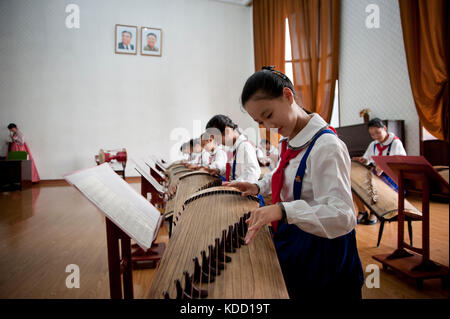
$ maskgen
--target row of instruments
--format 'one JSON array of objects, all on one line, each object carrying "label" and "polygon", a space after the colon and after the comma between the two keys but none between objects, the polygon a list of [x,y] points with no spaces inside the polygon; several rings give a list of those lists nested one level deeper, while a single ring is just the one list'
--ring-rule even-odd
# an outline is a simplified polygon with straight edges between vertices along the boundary
[{"label": "row of instruments", "polygon": [[161,169],[166,177],[166,182],[169,190],[176,190],[168,196],[165,205],[165,218],[170,218],[171,234],[168,245],[158,266],[148,297],[153,298],[180,299],[210,298],[217,299],[232,299],[289,298],[270,232],[268,227],[262,228],[251,245],[245,245],[244,240],[247,230],[247,221],[250,211],[260,206],[258,198],[251,196],[242,196],[241,192],[234,188],[223,186],[220,178],[204,172],[188,170],[183,164],[177,163]]}]

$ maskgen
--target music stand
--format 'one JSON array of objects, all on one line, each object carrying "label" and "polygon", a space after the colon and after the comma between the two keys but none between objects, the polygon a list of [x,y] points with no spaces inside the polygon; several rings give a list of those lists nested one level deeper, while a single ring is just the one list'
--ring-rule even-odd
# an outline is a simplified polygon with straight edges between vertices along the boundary
[{"label": "music stand", "polygon": [[[443,286],[448,279],[449,271],[448,267],[442,265],[430,260],[429,223],[430,214],[429,207],[430,197],[431,191],[437,191],[445,194],[449,194],[449,185],[423,156],[372,156],[378,168],[380,168],[398,184],[398,225],[397,248],[393,253],[372,256],[374,259],[382,263],[384,269],[390,267],[396,271],[404,274],[408,277],[414,279],[419,289],[423,289],[423,280],[434,278],[441,278]],[[404,242],[404,225],[405,215],[409,213],[404,211],[404,203],[405,191],[417,191],[422,193],[422,248],[415,247]]]}]

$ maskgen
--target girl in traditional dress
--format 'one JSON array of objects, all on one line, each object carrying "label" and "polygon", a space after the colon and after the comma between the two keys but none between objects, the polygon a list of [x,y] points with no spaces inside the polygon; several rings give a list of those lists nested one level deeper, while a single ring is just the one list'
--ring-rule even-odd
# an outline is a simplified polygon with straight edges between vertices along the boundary
[{"label": "girl in traditional dress", "polygon": [[24,139],[24,135],[18,129],[17,125],[13,123],[8,124],[8,128],[10,132],[11,143],[11,147],[10,151],[24,151],[28,153],[28,156],[31,161],[32,169],[32,183],[36,183],[40,181],[40,178],[29,148],[27,144]]}]

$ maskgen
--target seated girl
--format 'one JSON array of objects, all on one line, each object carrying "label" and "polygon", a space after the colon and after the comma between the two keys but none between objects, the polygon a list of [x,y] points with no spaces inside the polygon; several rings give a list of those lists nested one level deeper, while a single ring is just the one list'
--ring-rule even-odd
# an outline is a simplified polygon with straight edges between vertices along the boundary
[{"label": "seated girl", "polygon": [[235,180],[236,181],[245,181],[253,183],[258,181],[261,171],[256,155],[256,151],[253,145],[230,118],[224,115],[216,115],[210,119],[206,126],[206,129],[216,129],[220,133],[222,145],[227,146],[230,150],[227,156],[228,157],[224,179],[227,181]]},{"label": "seated girl", "polygon": [[[375,166],[372,156],[378,156],[401,155],[406,156],[406,152],[400,139],[393,133],[387,131],[387,128],[380,118],[375,118],[369,121],[368,126],[369,133],[374,141],[370,143],[366,151],[362,157],[353,157],[352,160],[358,161],[365,165],[375,167],[374,173],[376,174],[393,189],[397,191],[398,188],[394,181],[379,168]],[[363,203],[356,195],[354,197],[358,210],[358,216],[357,220],[358,224],[363,224],[372,225],[377,223],[377,217],[372,212],[370,215],[367,213]]]},{"label": "seated girl", "polygon": [[201,139],[202,143],[202,147],[209,155],[209,161],[206,165],[202,165],[201,170],[209,172],[212,175],[219,175],[224,176],[226,172],[227,156],[226,152],[223,149],[220,144],[221,139],[219,134],[215,134],[214,130],[208,129],[203,133]]}]

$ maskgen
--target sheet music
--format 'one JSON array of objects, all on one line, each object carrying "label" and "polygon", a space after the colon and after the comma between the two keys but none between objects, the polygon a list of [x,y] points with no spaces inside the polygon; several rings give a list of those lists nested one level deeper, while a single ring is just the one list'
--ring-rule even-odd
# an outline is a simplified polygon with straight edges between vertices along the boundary
[{"label": "sheet music", "polygon": [[139,161],[133,159],[132,162],[134,162],[135,166],[135,168],[154,188],[160,193],[164,193],[165,191],[164,187],[155,179],[149,174],[149,169]]},{"label": "sheet music", "polygon": [[88,169],[76,172],[64,177],[68,182],[76,187],[87,198],[92,202],[115,224],[128,235],[136,241],[140,247],[146,250],[150,248],[153,241],[156,237],[159,229],[160,221],[162,217],[159,211],[144,198],[133,189],[130,185],[114,172],[108,164],[104,164]]},{"label": "sheet music", "polygon": [[155,166],[155,161],[153,160],[154,159],[148,158],[144,160],[144,162],[148,167],[153,169],[160,177],[165,178],[164,174],[158,169]]},{"label": "sheet music", "polygon": [[150,156],[152,160],[166,170],[171,165],[167,163],[167,164],[162,163],[162,161],[155,156],[153,155]]}]

